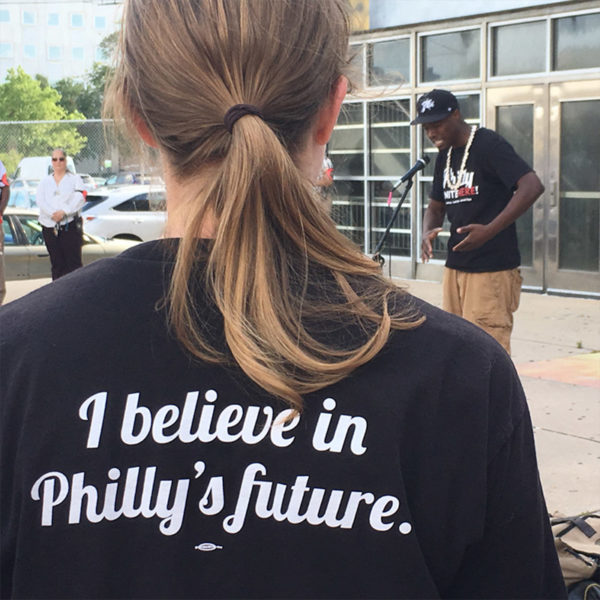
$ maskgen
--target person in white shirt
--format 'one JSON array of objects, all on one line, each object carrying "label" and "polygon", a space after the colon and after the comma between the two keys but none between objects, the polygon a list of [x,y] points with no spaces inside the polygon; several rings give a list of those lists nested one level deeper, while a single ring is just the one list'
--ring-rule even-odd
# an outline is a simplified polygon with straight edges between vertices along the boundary
[{"label": "person in white shirt", "polygon": [[86,192],[81,178],[67,170],[66,153],[62,148],[53,149],[52,156],[53,173],[42,179],[37,189],[36,200],[40,212],[39,221],[42,226],[44,240],[50,256],[52,276],[53,281],[82,266],[82,228],[79,212],[85,201]]}]

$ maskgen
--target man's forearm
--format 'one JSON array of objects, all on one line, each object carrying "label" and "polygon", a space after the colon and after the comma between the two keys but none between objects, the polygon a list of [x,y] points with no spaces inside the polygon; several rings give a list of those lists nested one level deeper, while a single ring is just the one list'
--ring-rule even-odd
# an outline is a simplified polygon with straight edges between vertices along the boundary
[{"label": "man's forearm", "polygon": [[541,195],[544,191],[544,187],[538,177],[533,171],[525,175],[519,180],[517,189],[508,203],[502,212],[498,214],[496,218],[491,221],[488,226],[492,234],[492,238],[515,221],[528,210]]}]

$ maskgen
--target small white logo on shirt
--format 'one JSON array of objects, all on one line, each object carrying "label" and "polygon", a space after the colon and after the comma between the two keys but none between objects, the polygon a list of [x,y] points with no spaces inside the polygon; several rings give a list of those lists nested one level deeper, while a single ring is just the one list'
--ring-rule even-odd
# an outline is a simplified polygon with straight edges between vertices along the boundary
[{"label": "small white logo on shirt", "polygon": [[194,547],[195,550],[199,550],[203,552],[211,552],[215,550],[219,550],[224,548],[220,545],[216,545],[212,543],[202,543]]}]

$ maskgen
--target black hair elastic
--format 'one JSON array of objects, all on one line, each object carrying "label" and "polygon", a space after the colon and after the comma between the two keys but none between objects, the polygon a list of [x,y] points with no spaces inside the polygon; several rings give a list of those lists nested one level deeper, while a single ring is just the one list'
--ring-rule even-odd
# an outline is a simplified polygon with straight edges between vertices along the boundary
[{"label": "black hair elastic", "polygon": [[255,106],[247,104],[238,104],[229,108],[224,117],[224,124],[229,133],[231,134],[236,121],[247,114],[255,115],[264,120],[263,116],[259,109]]}]

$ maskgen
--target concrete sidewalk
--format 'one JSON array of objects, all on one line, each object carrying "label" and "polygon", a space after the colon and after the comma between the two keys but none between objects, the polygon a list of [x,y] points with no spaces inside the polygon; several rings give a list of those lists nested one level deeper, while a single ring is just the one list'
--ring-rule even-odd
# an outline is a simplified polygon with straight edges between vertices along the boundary
[{"label": "concrete sidewalk", "polygon": [[[571,514],[600,509],[600,300],[553,296],[524,292],[521,297],[521,305],[515,316],[515,325],[511,341],[512,355],[526,393],[533,421],[540,473],[549,511]],[[441,306],[442,291],[439,283],[409,280],[397,280],[413,294],[437,306]]]},{"label": "concrete sidewalk", "polygon": [[[522,293],[520,308],[515,316],[515,326],[512,338],[512,355],[526,392],[534,425],[539,466],[549,511],[571,514],[600,509],[600,300]],[[415,295],[437,306],[441,306],[441,283],[404,280],[398,282]],[[30,281],[7,281],[7,303],[42,285],[50,282],[49,278]]]}]

